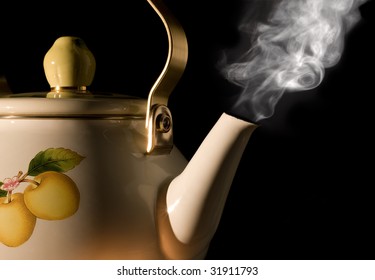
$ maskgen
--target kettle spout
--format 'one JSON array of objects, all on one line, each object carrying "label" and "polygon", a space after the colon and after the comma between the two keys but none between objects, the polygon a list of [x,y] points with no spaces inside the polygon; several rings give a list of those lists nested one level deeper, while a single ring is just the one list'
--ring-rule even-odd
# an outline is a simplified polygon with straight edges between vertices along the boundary
[{"label": "kettle spout", "polygon": [[185,246],[179,246],[179,250],[174,250],[173,256],[179,258],[184,258],[183,251],[183,247],[188,248],[189,254],[186,258],[193,258],[199,255],[204,256],[211,240],[217,229],[226,200],[228,193],[244,150],[253,131],[256,129],[257,125],[234,117],[225,113],[224,112],[204,140],[197,151],[181,174],[172,181],[168,187],[165,199],[170,228],[177,242]]}]

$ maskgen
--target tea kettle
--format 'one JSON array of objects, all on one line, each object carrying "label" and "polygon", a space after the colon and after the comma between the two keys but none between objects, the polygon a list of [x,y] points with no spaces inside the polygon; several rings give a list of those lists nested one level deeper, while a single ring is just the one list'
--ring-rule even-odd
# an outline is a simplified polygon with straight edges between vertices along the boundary
[{"label": "tea kettle", "polygon": [[183,74],[186,65],[188,50],[186,36],[179,23],[160,0],[147,0],[163,22],[168,36],[169,49],[166,63],[159,77],[151,89],[147,100],[140,98],[115,94],[90,92],[89,87],[94,77],[96,65],[95,58],[81,38],[65,36],[58,38],[46,54],[43,62],[46,76],[51,88],[49,92],[38,92],[2,95],[0,99],[0,150],[2,157],[0,172],[0,259],[203,259],[218,226],[228,193],[239,162],[250,137],[257,125],[223,113],[189,162],[173,143],[173,128],[172,115],[168,107],[168,97]]}]

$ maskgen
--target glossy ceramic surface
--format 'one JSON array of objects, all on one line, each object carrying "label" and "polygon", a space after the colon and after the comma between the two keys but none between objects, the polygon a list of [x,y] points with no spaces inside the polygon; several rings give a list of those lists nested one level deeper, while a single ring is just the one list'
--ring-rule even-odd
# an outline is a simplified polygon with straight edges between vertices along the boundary
[{"label": "glossy ceramic surface", "polygon": [[[26,173],[30,167],[30,163],[38,154],[50,152],[50,158],[38,161],[45,167],[38,171],[42,173],[51,169],[47,165],[48,161],[57,161],[61,166],[68,165],[69,156],[74,159],[74,152],[81,157],[80,162],[64,173],[74,181],[79,191],[80,197],[79,207],[73,215],[59,220],[50,220],[38,217],[30,238],[23,243],[13,247],[0,244],[0,259],[145,259],[162,259],[167,258],[161,247],[155,219],[155,211],[159,191],[182,171],[187,162],[175,147],[170,155],[147,157],[142,151],[145,140],[143,121],[128,119],[124,120],[51,118],[46,119],[30,118],[1,118],[0,123],[0,152],[2,156],[0,175],[2,183],[7,178],[13,178],[20,171]],[[30,183],[22,181],[12,194],[23,192]],[[59,149],[66,152],[67,156],[59,156]],[[41,205],[48,203],[41,201]],[[29,176],[30,180],[35,176]]]}]

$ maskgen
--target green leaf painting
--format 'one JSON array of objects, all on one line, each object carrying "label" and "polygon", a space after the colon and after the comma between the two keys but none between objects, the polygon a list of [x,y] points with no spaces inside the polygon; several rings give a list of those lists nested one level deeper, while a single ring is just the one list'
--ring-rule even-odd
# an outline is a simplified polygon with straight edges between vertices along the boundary
[{"label": "green leaf painting", "polygon": [[[0,197],[4,197],[7,196],[7,191],[5,191],[1,189],[0,190]],[[0,188],[3,184],[3,182],[0,182]]]},{"label": "green leaf painting", "polygon": [[46,171],[66,172],[72,169],[80,163],[84,158],[84,157],[73,151],[69,149],[61,148],[50,148],[46,150],[39,152],[30,162],[28,170],[28,174],[32,176],[36,176]]}]

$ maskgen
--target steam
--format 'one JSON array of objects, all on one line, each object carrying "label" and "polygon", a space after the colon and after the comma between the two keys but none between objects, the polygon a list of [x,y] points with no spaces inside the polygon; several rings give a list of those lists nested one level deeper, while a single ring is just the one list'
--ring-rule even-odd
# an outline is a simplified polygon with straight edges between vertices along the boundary
[{"label": "steam", "polygon": [[235,112],[246,112],[246,116],[253,121],[258,121],[273,115],[275,106],[285,91],[303,91],[317,87],[322,81],[326,68],[336,65],[340,59],[343,50],[345,34],[361,19],[358,6],[367,0],[282,0],[274,7],[268,20],[255,26],[248,21],[240,25],[240,30],[244,31],[251,41],[252,46],[231,63],[228,62],[228,57],[224,57],[222,70],[225,77],[233,83],[241,87],[242,91],[233,108]]}]

